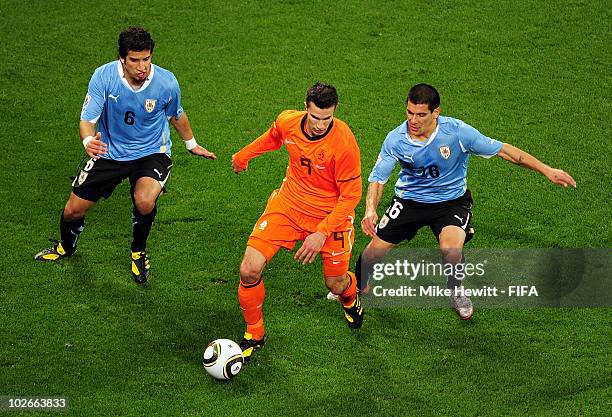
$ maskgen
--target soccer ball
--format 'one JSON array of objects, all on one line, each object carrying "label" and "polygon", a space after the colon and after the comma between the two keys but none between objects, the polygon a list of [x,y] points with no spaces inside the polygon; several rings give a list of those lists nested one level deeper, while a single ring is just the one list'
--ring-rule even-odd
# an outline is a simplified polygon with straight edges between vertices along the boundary
[{"label": "soccer ball", "polygon": [[242,351],[238,344],[231,340],[227,339],[218,339],[209,343],[205,349],[203,355],[203,365],[205,369],[210,375],[219,380],[228,380],[235,376],[241,371],[244,361]]}]

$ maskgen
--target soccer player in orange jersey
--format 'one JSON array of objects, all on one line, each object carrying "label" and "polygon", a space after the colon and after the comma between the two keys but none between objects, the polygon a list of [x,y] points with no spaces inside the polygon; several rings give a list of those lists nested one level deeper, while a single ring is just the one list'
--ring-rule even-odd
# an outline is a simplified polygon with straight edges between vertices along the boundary
[{"label": "soccer player in orange jersey", "polygon": [[298,239],[304,242],[295,255],[295,259],[304,264],[312,263],[321,252],[325,282],[330,291],[338,296],[343,306],[349,328],[360,328],[363,320],[363,310],[357,293],[355,276],[348,269],[354,238],[354,210],[362,196],[361,168],[359,147],[348,125],[333,116],[339,100],[334,86],[317,82],[307,90],[305,111],[288,110],[281,113],[265,133],[232,156],[232,164],[235,174],[247,169],[249,160],[264,153],[286,147],[290,157],[286,175],[280,188],[272,192],[264,212],[258,220],[249,238],[240,269],[239,299],[247,327],[244,337],[240,344],[247,362],[255,350],[263,346],[266,339],[262,310],[265,293],[262,271],[281,247],[292,251]]}]

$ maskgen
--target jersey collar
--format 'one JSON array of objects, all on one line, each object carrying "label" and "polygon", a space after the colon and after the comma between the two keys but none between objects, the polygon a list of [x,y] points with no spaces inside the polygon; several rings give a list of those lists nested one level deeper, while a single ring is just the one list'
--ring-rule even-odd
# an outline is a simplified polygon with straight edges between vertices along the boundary
[{"label": "jersey collar", "polygon": [[438,122],[436,128],[434,131],[427,140],[428,141],[423,142],[415,140],[411,138],[408,132],[408,121],[406,121],[403,125],[402,129],[402,133],[404,133],[405,137],[409,143],[410,143],[416,146],[423,147],[424,147],[430,144],[435,138],[436,137],[439,130],[439,124]]},{"label": "jersey collar", "polygon": [[120,60],[117,60],[117,68],[119,76],[122,82],[127,88],[136,93],[144,91],[148,86],[151,82],[153,78],[155,70],[155,67],[152,63],[150,73],[145,82],[140,88],[134,89],[127,81],[125,77],[123,68],[121,64]]},{"label": "jersey collar", "polygon": [[326,131],[321,135],[310,136],[306,131],[306,128],[305,128],[308,114],[306,113],[301,120],[300,124],[303,135],[310,141],[316,141],[324,138],[332,129],[334,124],[334,120],[332,118],[332,120]]}]

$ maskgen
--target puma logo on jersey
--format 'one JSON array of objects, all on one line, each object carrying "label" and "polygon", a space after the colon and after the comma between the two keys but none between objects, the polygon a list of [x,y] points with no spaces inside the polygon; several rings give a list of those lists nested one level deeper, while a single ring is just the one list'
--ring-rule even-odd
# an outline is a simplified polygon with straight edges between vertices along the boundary
[{"label": "puma logo on jersey", "polygon": [[92,98],[91,97],[89,94],[86,94],[82,107],[82,109],[83,113],[86,109],[88,105],[91,101]]},{"label": "puma logo on jersey", "polygon": [[119,97],[119,95],[115,96],[114,96],[111,94],[109,94],[109,98],[110,98],[114,99],[117,104],[117,101]]},{"label": "puma logo on jersey", "polygon": [[404,158],[406,158],[408,162],[414,163],[413,155],[404,155]]}]

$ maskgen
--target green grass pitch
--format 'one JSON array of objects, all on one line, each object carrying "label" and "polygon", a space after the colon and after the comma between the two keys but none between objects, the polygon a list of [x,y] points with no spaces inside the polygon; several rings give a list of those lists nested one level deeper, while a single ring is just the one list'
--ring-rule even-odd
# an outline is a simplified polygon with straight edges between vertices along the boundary
[{"label": "green grass pitch", "polygon": [[[516,145],[571,174],[579,182],[576,191],[553,186],[541,176],[501,161],[471,158],[469,185],[475,197],[476,248],[612,247],[612,161],[610,141],[612,105],[612,22],[609,3],[602,0],[543,2],[533,0],[469,1],[245,1],[143,2],[127,1],[55,2],[3,0],[1,7],[0,113],[2,118],[0,133],[0,396],[65,396],[71,400],[68,416],[312,416],[606,416],[612,414],[611,338],[612,318],[609,308],[551,309],[478,309],[472,322],[460,322],[450,309],[370,309],[358,335],[347,330],[337,304],[326,301],[320,262],[306,267],[296,264],[289,253],[280,253],[267,269],[265,313],[270,342],[235,380],[222,384],[207,376],[199,361],[204,347],[212,338],[239,338],[244,328],[236,294],[238,266],[250,231],[272,189],[280,184],[288,158],[283,150],[252,161],[248,173],[235,177],[230,167],[230,155],[265,130],[280,110],[302,107],[305,89],[317,79],[336,84],[341,102],[336,115],[351,125],[361,147],[363,174],[370,171],[385,135],[404,118],[404,98],[410,85],[425,81],[438,87],[442,97],[442,113],[465,120],[485,134]],[[89,212],[77,255],[56,265],[35,263],[31,258],[58,232],[58,215],[70,191],[70,179],[83,155],[77,128],[80,109],[93,69],[115,58],[118,31],[132,24],[148,27],[157,43],[153,62],[173,71],[181,84],[184,104],[199,142],[219,155],[217,162],[196,159],[175,145],[173,173],[149,241],[153,269],[150,285],[140,289],[131,280],[128,261],[131,204],[126,183]],[[435,240],[425,229],[410,245],[435,248]],[[365,246],[367,238],[357,231],[355,254]],[[392,191],[390,182],[382,204],[386,205]],[[356,211],[359,222],[364,210],[363,200]]]}]

